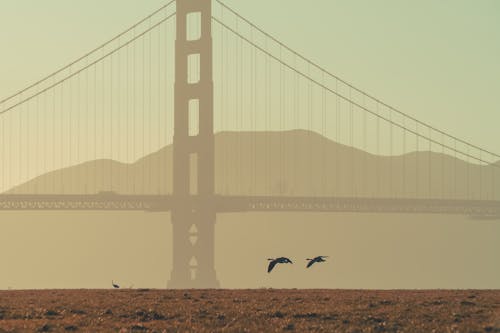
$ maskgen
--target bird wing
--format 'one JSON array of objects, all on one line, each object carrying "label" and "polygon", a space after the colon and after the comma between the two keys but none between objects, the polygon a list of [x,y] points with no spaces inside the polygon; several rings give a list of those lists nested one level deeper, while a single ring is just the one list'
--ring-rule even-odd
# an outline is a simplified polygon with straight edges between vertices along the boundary
[{"label": "bird wing", "polygon": [[276,264],[277,262],[278,261],[274,260],[270,262],[268,266],[267,272],[270,273]]},{"label": "bird wing", "polygon": [[308,268],[312,266],[315,262],[314,258],[313,260],[310,260],[307,265],[306,268]]}]

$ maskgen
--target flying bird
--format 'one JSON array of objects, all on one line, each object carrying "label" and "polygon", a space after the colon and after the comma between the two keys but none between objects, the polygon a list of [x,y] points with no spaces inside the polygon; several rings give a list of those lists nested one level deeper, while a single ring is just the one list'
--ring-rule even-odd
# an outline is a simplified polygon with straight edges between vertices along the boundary
[{"label": "flying bird", "polygon": [[114,283],[112,279],[112,285],[115,289],[119,289],[120,287],[120,286]]},{"label": "flying bird", "polygon": [[314,263],[318,263],[327,261],[324,259],[329,257],[327,256],[317,256],[317,257],[310,259],[305,259],[309,261],[306,267],[307,268],[311,267]]},{"label": "flying bird", "polygon": [[270,261],[268,267],[267,272],[270,273],[277,263],[288,263],[293,264],[293,262],[289,259],[285,257],[280,257],[275,259],[269,258],[267,259]]}]

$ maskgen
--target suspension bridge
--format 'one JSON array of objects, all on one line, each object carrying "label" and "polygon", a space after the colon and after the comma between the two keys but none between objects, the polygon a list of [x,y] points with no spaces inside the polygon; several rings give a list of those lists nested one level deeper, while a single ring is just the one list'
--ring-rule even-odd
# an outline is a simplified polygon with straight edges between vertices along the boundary
[{"label": "suspension bridge", "polygon": [[418,213],[500,216],[500,156],[423,122],[352,85],[286,45],[218,0],[174,0],[88,53],[13,95],[0,101],[0,192],[0,210],[119,210],[170,211],[173,228],[173,267],[169,287],[218,287],[214,263],[214,233],[217,214],[226,212],[275,211]]}]

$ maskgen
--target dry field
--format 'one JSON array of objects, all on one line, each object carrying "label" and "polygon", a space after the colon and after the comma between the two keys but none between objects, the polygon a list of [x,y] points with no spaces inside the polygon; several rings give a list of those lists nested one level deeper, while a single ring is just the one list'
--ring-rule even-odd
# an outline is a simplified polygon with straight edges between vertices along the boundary
[{"label": "dry field", "polygon": [[500,290],[490,291],[375,291],[341,290],[160,290],[137,289],[133,290],[54,290],[32,291],[0,291],[0,332],[202,332],[495,332],[500,333]]}]

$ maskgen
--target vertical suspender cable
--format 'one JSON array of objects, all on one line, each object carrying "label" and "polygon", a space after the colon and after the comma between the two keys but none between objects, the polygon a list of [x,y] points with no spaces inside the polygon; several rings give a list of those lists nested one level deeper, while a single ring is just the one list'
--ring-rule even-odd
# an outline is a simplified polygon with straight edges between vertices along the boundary
[{"label": "vertical suspender cable", "polygon": [[[24,134],[26,139],[25,160],[26,167],[25,170],[25,179],[29,179],[30,172],[29,167],[30,169],[29,158],[29,154],[31,142],[30,139],[31,126],[30,125],[30,101],[27,101],[26,104],[25,118],[24,122],[25,126],[25,130]],[[5,146],[5,142],[6,141],[2,140],[3,147]],[[2,169],[5,169],[5,165],[3,164],[1,165]],[[2,125],[4,121],[2,118]],[[2,154],[5,154],[4,150]],[[7,190],[6,189],[4,186],[4,190]],[[3,185],[5,186],[5,183]]]},{"label": "vertical suspender cable", "polygon": [[354,128],[353,121],[354,123],[353,114],[352,91],[351,87],[349,87],[349,136],[350,154],[351,168],[350,179],[352,186],[351,191],[351,195],[352,197],[356,197],[356,190],[357,184],[354,164],[354,140],[353,142],[354,134]]},{"label": "vertical suspender cable", "polygon": [[445,169],[444,165],[445,159],[445,152],[444,145],[445,141],[445,137],[442,133],[441,139],[442,143],[441,148],[441,177],[442,191],[441,189],[442,194],[441,196],[443,200],[444,198],[445,200]]},{"label": "vertical suspender cable", "polygon": [[[258,71],[257,73],[258,62],[256,50],[257,49],[253,48],[252,55],[253,89],[252,87],[253,93],[253,106],[252,111],[254,116],[253,127],[253,186],[254,190],[253,194],[257,196],[257,183],[258,185],[257,178],[257,149],[258,151],[257,142],[257,138],[258,116],[257,107],[258,109],[257,89]],[[251,27],[252,37],[252,42],[254,39],[254,29],[255,28]]]},{"label": "vertical suspender cable", "polygon": [[[102,91],[101,100],[101,111],[100,113],[101,131],[102,129],[101,136],[102,143],[101,148],[101,158],[104,163],[105,159],[105,131],[106,133],[105,124],[105,110],[106,106],[105,101],[105,61],[102,62],[101,69],[101,87]],[[101,188],[105,188],[106,183],[105,179],[106,175],[105,170],[105,165],[103,162],[102,169],[103,167],[102,174],[102,179]],[[103,53],[104,55],[104,48]]]},{"label": "vertical suspender cable", "polygon": [[457,151],[457,140],[454,140],[454,195],[455,199],[458,199],[459,197],[457,190]]},{"label": "vertical suspender cable", "polygon": [[142,116],[142,150],[140,153],[141,162],[142,170],[141,169],[142,177],[142,181],[141,194],[146,194],[146,167],[144,158],[145,154],[145,128],[146,100],[146,47],[145,45],[146,41],[146,37],[144,34],[141,38],[142,42],[142,53],[141,57],[142,63],[141,69],[142,73],[141,72],[142,78],[142,94],[141,98],[142,106],[141,110]]},{"label": "vertical suspender cable", "polygon": [[377,101],[376,106],[376,112],[377,116],[376,118],[376,122],[377,140],[376,138],[377,144],[377,150],[376,148],[377,154],[377,195],[379,198],[382,197],[381,188],[380,189],[381,177],[382,175],[380,166],[382,158],[380,154],[380,125],[379,108],[379,104]]},{"label": "vertical suspender cable", "polygon": [[[392,111],[393,110],[389,109],[389,117],[390,121],[389,128],[389,144],[390,146],[389,151],[390,149],[389,156],[389,165],[390,187],[390,193],[395,197],[394,193],[395,193],[394,185],[393,164],[395,157],[393,153],[393,136]],[[405,190],[403,186],[402,194],[403,198],[405,195]],[[404,159],[405,149],[403,149],[403,153],[402,154]],[[405,175],[403,171],[403,184],[404,182]]]},{"label": "vertical suspender cable", "polygon": [[496,163],[495,162],[495,158],[493,155],[491,156],[493,163],[492,161],[492,166],[494,166],[490,169],[492,169],[492,200],[496,200],[496,196],[495,193],[496,188],[495,173],[500,164]]},{"label": "vertical suspender cable", "polygon": [[[147,151],[151,153],[152,143],[152,132],[153,134],[152,127],[152,39],[153,35],[152,32],[149,32],[148,40],[149,40],[149,71],[148,79],[149,87],[148,98],[149,96],[149,106],[147,111],[148,113],[148,126],[147,124],[148,132],[148,142]],[[152,186],[152,161],[153,160],[149,159],[148,186],[148,190],[151,194]],[[149,20],[149,26],[151,29],[151,17]]]},{"label": "vertical suspender cable", "polygon": [[[81,77],[80,73],[76,76],[77,86],[76,103],[75,114],[76,112],[75,119],[75,123],[76,131],[75,129],[76,139],[75,137],[76,145],[76,156],[75,167],[80,161],[80,145],[81,125],[80,121],[81,115]],[[81,175],[79,175],[78,169],[75,168],[75,183],[74,193],[82,194],[78,192],[81,179],[80,180]]]},{"label": "vertical suspender cable", "polygon": [[[299,95],[298,97],[299,85],[300,84],[298,75],[296,72],[291,75],[294,75],[294,80],[292,89],[293,93],[293,123],[294,121],[293,128],[294,130],[298,130],[298,125],[299,119],[298,115],[299,105]],[[300,192],[300,187],[298,182],[297,171],[297,165],[298,161],[297,156],[298,155],[297,140],[298,132],[294,131],[293,140],[293,185],[293,192],[295,195]],[[293,55],[293,63],[295,68],[297,65],[297,59],[296,55]]]},{"label": "vertical suspender cable", "polygon": [[[40,110],[40,98],[38,95],[36,98],[36,122],[35,129],[36,127],[35,134],[36,146],[35,155],[36,153],[35,174],[37,174],[40,170],[40,166],[39,157],[40,149],[39,122],[40,114],[39,116]],[[35,189],[34,194],[38,194],[38,183],[34,183]],[[10,145],[12,145],[12,131],[10,125],[9,127],[9,133],[11,134],[11,138]],[[12,173],[13,168],[12,164],[10,170],[10,175],[9,179],[12,179],[11,173]],[[37,86],[38,94],[39,92],[39,87]],[[70,115],[71,113],[71,107],[70,109]]]},{"label": "vertical suspender cable", "polygon": [[[308,81],[308,135],[307,133],[308,139],[308,145],[313,145],[311,144],[311,131],[313,130],[312,123],[312,86],[311,81]],[[308,151],[309,151],[308,166],[309,166],[308,171],[308,176],[310,180],[309,183],[313,185],[311,191],[313,196],[316,196],[316,189],[314,179],[312,172],[312,155],[313,147],[309,146]],[[311,67],[308,63],[308,76],[311,77]]]},{"label": "vertical suspender cable", "polygon": [[[228,110],[230,109],[231,101],[229,100],[230,92],[230,86],[228,83],[230,80],[232,67],[230,62],[231,58],[229,49],[230,41],[229,35],[225,30],[221,28],[221,68],[222,66],[221,75],[221,110],[220,119],[221,133],[224,133],[225,130],[231,122]],[[229,152],[228,151],[230,143],[227,139],[230,133],[226,132],[227,138],[225,135],[221,135],[220,146],[219,148],[221,152],[221,173],[220,171],[221,178],[220,182],[221,186],[221,190],[223,194],[228,194],[228,188],[229,180],[231,176],[230,171],[228,168],[229,158]],[[221,15],[225,15],[223,6],[221,10]]]},{"label": "vertical suspender cable", "polygon": [[114,120],[114,95],[115,97],[114,90],[114,54],[112,54],[110,58],[110,70],[109,75],[110,73],[110,90],[109,97],[110,101],[109,118],[109,128],[110,132],[109,141],[110,154],[108,158],[109,160],[109,178],[110,180],[109,191],[113,191],[114,180],[113,177],[112,167],[114,159],[114,151],[113,147],[114,137],[114,131],[113,126]]},{"label": "vertical suspender cable", "polygon": [[431,129],[432,128],[428,127],[428,153],[428,199],[432,198],[432,169],[431,171],[432,163],[431,161],[432,157],[432,150],[431,133]]},{"label": "vertical suspender cable", "polygon": [[[122,68],[121,63],[122,65],[121,58],[121,49],[117,54],[117,82],[116,87],[117,103],[116,110],[117,108],[116,115],[116,134],[117,138],[116,143],[116,161],[121,162],[121,135],[120,137],[121,131],[120,129],[121,125],[121,120],[123,113],[121,107],[122,107],[121,96],[121,90],[122,86],[121,77]],[[121,172],[120,167],[117,174],[118,181],[116,187],[116,193],[122,193],[122,190],[121,190],[123,178],[121,176]],[[121,40],[122,39],[118,38],[118,46],[121,47]]]},{"label": "vertical suspender cable", "polygon": [[[266,187],[265,194],[270,196],[269,185],[269,181],[270,183],[269,176],[270,169],[269,160],[269,130],[268,126],[269,120],[268,121],[269,113],[269,97],[270,93],[269,80],[269,58],[264,55],[265,67],[265,74],[264,72],[265,77],[264,81],[265,91],[265,135],[265,141],[264,145],[265,149],[265,181]],[[268,52],[268,43],[266,38],[264,42],[266,52]]]},{"label": "vertical suspender cable", "polygon": [[[326,161],[325,151],[326,137],[326,90],[322,88],[322,136],[321,140],[322,160],[322,196],[326,196],[326,165],[325,167]],[[325,85],[325,76],[323,71],[322,74],[322,84]]]},{"label": "vertical suspender cable", "polygon": [[[230,62],[229,45],[230,43],[227,30],[223,32],[223,49],[225,62],[224,81],[223,87],[224,91],[224,112],[221,117],[222,126],[225,130],[230,119],[229,120],[228,110],[230,106],[229,96],[230,96],[229,84],[230,70]],[[223,160],[222,164],[223,166],[222,173],[224,178],[223,187],[223,193],[228,194],[227,190],[228,188],[229,171],[227,169],[228,152],[227,151],[229,142],[225,140],[223,141],[221,140],[223,152]]]},{"label": "vertical suspender cable", "polygon": [[[363,192],[362,196],[367,197],[369,192],[368,189],[368,158],[367,135],[367,113],[362,111],[363,115],[363,152],[364,160],[362,169],[363,177]],[[363,94],[363,107],[366,108],[366,96],[367,95]]]},{"label": "vertical suspender cable", "polygon": [[[63,168],[64,166],[64,151],[63,142],[67,142],[64,137],[64,128],[63,117],[66,112],[65,113],[64,102],[64,90],[65,82],[64,80],[61,84],[61,94],[60,101],[61,105],[60,126],[60,138],[59,143],[60,149],[58,153],[59,153],[60,157],[60,167]],[[60,193],[58,194],[64,194],[63,173],[64,172],[60,172]],[[28,147],[28,165],[31,165],[29,159],[29,144]],[[28,134],[28,136],[30,132],[29,130]]]},{"label": "vertical suspender cable", "polygon": [[79,162],[80,156],[80,136],[81,128],[80,119],[81,105],[80,107],[81,99],[81,76],[79,72],[75,79],[76,86],[75,107],[74,111],[75,113],[74,119],[75,132],[74,130],[75,136],[75,148],[76,152],[75,160],[73,163],[75,172],[74,173],[74,186],[73,193],[77,194],[81,194],[81,192],[78,192],[79,188],[79,183],[81,175],[79,175],[79,169],[76,168]]},{"label": "vertical suspender cable", "polygon": [[[162,30],[158,26],[157,33],[157,88],[157,120],[157,148],[159,153],[158,162],[156,168],[158,173],[156,174],[158,178],[155,181],[157,188],[157,195],[161,195],[161,174],[165,174],[166,169],[161,167],[162,156],[164,155],[164,151],[163,147],[161,143],[161,74],[161,34]],[[167,23],[165,22],[162,24],[166,25]]]},{"label": "vertical suspender cable", "polygon": [[[237,195],[241,195],[240,188],[241,179],[240,175],[241,169],[240,151],[241,147],[241,128],[239,127],[240,121],[239,117],[240,115],[240,102],[241,98],[240,91],[240,85],[242,81],[239,76],[240,58],[240,40],[235,37],[235,72],[234,70],[235,78],[235,108],[236,114],[235,125],[236,133],[235,159],[236,164],[235,173],[236,180],[235,185],[235,190]],[[235,21],[236,31],[239,31],[238,22],[239,21],[238,17],[235,17]]]},{"label": "vertical suspender cable", "polygon": [[[253,52],[254,62],[254,103],[255,123],[255,133],[254,138],[255,136],[254,153],[254,174],[255,172],[254,178],[256,191],[255,194],[260,194],[261,192],[257,192],[259,183],[258,163],[257,162],[259,152],[261,148],[260,141],[258,140],[261,136],[257,136],[258,132],[260,129],[260,106],[258,94],[259,88],[259,59],[258,54],[256,49],[254,48]],[[254,29],[252,26],[252,32]]]},{"label": "vertical suspender cable", "polygon": [[337,94],[336,97],[336,141],[335,145],[336,149],[336,157],[335,155],[336,162],[336,183],[335,181],[336,186],[335,193],[338,198],[342,195],[341,187],[340,172],[341,163],[340,154],[341,153],[340,148],[340,131],[341,127],[340,122],[341,103],[340,99],[338,95],[339,94],[338,79],[335,80],[336,87],[335,90]]},{"label": "vertical suspender cable", "polygon": [[[57,87],[54,87],[53,91],[52,108],[52,162],[52,170],[56,170],[56,118],[55,114],[56,114],[56,92]],[[52,192],[53,194],[57,194],[56,185],[56,179],[54,176],[52,179]],[[52,84],[56,83],[55,82],[55,76],[53,76]]]},{"label": "vertical suspender cable", "polygon": [[[17,171],[18,182],[22,181],[22,151],[23,147],[22,142],[22,119],[21,121],[23,109],[25,108],[25,105],[20,105],[20,109],[17,113],[17,131],[18,137],[16,141],[17,141],[18,145],[17,154],[18,154],[17,159],[18,164]],[[22,92],[19,97],[21,101],[22,99],[22,94],[23,96]],[[1,187],[0,188],[0,193],[4,192],[3,191]]]},{"label": "vertical suspender cable", "polygon": [[[93,130],[94,136],[94,189],[96,191],[98,190],[97,175],[97,120],[97,64],[94,64],[93,69],[94,69],[93,74],[93,95],[94,101],[93,105],[94,117],[94,132]],[[61,104],[61,109],[63,109],[62,106]]]},{"label": "vertical suspender cable", "polygon": [[[168,58],[169,54],[168,42],[170,41],[169,28],[169,22],[165,22],[163,43],[164,55],[163,59],[164,63],[164,89],[161,94],[164,95],[164,110],[165,118],[163,123],[165,135],[164,136],[164,144],[167,144],[173,136],[174,121],[173,118],[174,108],[169,108],[169,97],[167,93],[168,90],[174,90],[169,88],[169,68],[170,58]],[[173,163],[169,175],[165,174],[163,182],[163,186],[165,187],[166,194],[172,193],[173,175]],[[164,161],[163,168],[167,168],[167,154],[164,154]],[[168,190],[168,179],[172,179],[170,190]],[[166,130],[172,128],[172,133]],[[173,59],[176,57],[172,57],[172,63]],[[173,21],[176,20],[175,16]],[[165,17],[167,14],[165,11]]]},{"label": "vertical suspender cable", "polygon": [[[255,80],[254,73],[254,49],[250,48],[250,64],[249,68],[250,88],[250,110],[251,114],[250,119],[251,123],[250,138],[249,137],[250,142],[249,163],[250,173],[249,171],[250,183],[249,181],[250,187],[249,195],[255,195],[255,167],[254,169],[255,157],[254,151],[255,153],[255,112],[256,114],[255,105],[255,98],[254,84]],[[253,44],[253,35],[254,29],[250,26],[250,39]]]},{"label": "vertical suspender cable", "polygon": [[471,147],[467,146],[467,182],[467,199],[471,199],[470,182],[470,158],[469,160],[470,152],[470,148]]},{"label": "vertical suspender cable", "polygon": [[482,156],[482,150],[479,150],[480,161],[482,161],[478,164],[479,172],[479,195],[478,199],[481,200],[482,200],[482,171],[483,167]]},{"label": "vertical suspender cable", "polygon": [[[47,157],[48,133],[47,128],[43,125],[47,122],[42,121],[43,126],[41,128],[42,133],[40,139],[46,142],[41,146],[43,147],[41,150],[43,155],[42,159],[42,168],[41,173],[44,174],[47,172]],[[47,103],[48,93],[44,93],[39,97],[43,99],[42,120],[47,114],[47,110],[48,108]],[[43,194],[47,193],[48,185],[47,187],[48,181],[47,177],[43,177],[43,180],[40,185],[41,189],[41,193]]]},{"label": "vertical suspender cable", "polygon": [[[90,176],[89,167],[89,162],[88,164],[89,158],[88,150],[89,142],[89,85],[88,79],[89,73],[89,68],[85,72],[85,127],[84,131],[85,135],[85,139],[83,141],[83,146],[85,151],[84,155],[85,167],[85,173],[84,182],[83,186],[84,194],[89,194],[89,174]],[[86,66],[88,66],[88,58],[86,58]]]},{"label": "vertical suspender cable", "polygon": [[406,161],[407,157],[406,150],[406,135],[407,133],[405,121],[406,121],[406,118],[403,118],[403,149],[402,154],[403,160],[402,185],[402,189],[403,197],[407,196],[406,195]]},{"label": "vertical suspender cable", "polygon": [[415,138],[416,142],[415,163],[416,163],[415,168],[416,175],[415,180],[415,196],[416,198],[420,198],[419,191],[419,158],[420,154],[419,149],[419,128],[418,123],[419,122],[415,121],[415,130],[416,134]]},{"label": "vertical suspender cable", "polygon": [[[242,167],[244,162],[244,153],[243,153],[245,141],[243,137],[244,119],[244,109],[243,111],[245,96],[246,94],[243,93],[245,85],[245,81],[247,81],[243,79],[243,69],[245,60],[244,55],[244,46],[242,40],[238,38],[238,48],[239,52],[237,74],[238,80],[238,84],[237,86],[239,90],[238,107],[238,143],[238,166],[238,193],[242,196],[245,192],[244,184],[246,184],[246,175],[244,175],[242,171]],[[240,31],[238,26],[238,31]]]},{"label": "vertical suspender cable", "polygon": [[282,52],[282,48],[279,44],[279,61],[280,59],[279,66],[279,130],[278,128],[279,134],[279,169],[280,171],[279,188],[278,190],[280,195],[283,195],[283,180],[284,176],[283,163],[283,108],[283,75]]},{"label": "vertical suspender cable", "polygon": [[[75,173],[72,167],[73,165],[73,132],[74,134],[73,127],[73,114],[72,116],[73,109],[73,89],[74,91],[73,79],[69,79],[69,93],[68,98],[69,96],[68,107],[69,122],[68,129],[68,139],[69,143],[68,152],[69,157],[68,163],[71,168],[69,170],[67,187],[70,194],[74,193],[73,187],[74,183]],[[70,66],[69,70],[71,75],[72,70]],[[38,113],[38,107],[37,109],[37,115]]]},{"label": "vertical suspender cable", "polygon": [[[220,54],[219,87],[220,92],[219,99],[220,100],[219,105],[218,119],[219,121],[219,144],[215,146],[216,152],[216,156],[219,156],[218,163],[218,169],[215,170],[219,176],[219,178],[216,177],[216,183],[219,187],[218,194],[224,194],[224,184],[225,180],[224,163],[224,148],[222,144],[223,133],[224,129],[224,124],[223,120],[225,111],[225,81],[226,63],[227,61],[225,57],[224,46],[224,30],[222,26],[220,26],[219,33],[219,50]],[[220,5],[220,14],[222,19],[224,10],[225,9]]]}]

